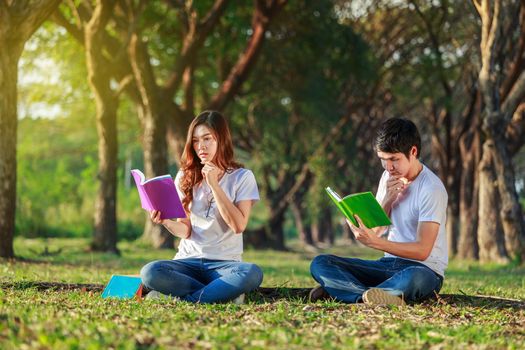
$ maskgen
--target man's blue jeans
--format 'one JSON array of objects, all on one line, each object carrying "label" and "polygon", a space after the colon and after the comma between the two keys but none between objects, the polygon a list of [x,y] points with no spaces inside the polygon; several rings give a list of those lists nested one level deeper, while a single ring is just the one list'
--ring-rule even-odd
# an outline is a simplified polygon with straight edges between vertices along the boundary
[{"label": "man's blue jeans", "polygon": [[368,289],[373,287],[382,289],[393,295],[402,296],[405,301],[419,301],[431,297],[441,289],[443,278],[437,274],[425,265],[409,260],[398,258],[383,258],[376,260],[365,260],[354,258],[344,258],[332,255],[320,255],[313,260],[310,268],[313,278],[326,290],[329,295],[339,301],[350,303],[362,302],[362,294]]},{"label": "man's blue jeans", "polygon": [[174,296],[186,301],[200,303],[217,303],[229,301],[256,288],[261,284],[263,277],[262,270],[254,264],[235,261],[215,260],[196,258],[153,261],[144,266],[141,271],[142,282],[148,289],[157,291],[163,294]]}]

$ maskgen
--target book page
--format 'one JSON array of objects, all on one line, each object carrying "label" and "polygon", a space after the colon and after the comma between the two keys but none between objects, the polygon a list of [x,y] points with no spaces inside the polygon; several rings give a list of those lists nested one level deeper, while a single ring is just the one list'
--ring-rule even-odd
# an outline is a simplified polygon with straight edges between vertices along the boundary
[{"label": "book page", "polygon": [[366,227],[371,228],[381,226],[387,226],[391,225],[391,221],[370,191],[349,196],[346,196],[343,200],[343,202],[353,214],[358,215]]}]

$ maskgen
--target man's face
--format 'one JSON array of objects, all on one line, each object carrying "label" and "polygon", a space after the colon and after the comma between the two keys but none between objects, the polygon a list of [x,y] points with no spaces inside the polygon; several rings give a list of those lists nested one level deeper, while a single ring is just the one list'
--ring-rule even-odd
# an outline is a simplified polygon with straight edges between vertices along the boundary
[{"label": "man's face", "polygon": [[395,153],[391,153],[379,151],[377,152],[377,156],[380,158],[382,166],[385,170],[389,172],[390,176],[400,177],[404,177],[406,178],[415,161],[416,161],[417,148],[414,145],[410,151],[408,159],[404,153],[399,152]]}]

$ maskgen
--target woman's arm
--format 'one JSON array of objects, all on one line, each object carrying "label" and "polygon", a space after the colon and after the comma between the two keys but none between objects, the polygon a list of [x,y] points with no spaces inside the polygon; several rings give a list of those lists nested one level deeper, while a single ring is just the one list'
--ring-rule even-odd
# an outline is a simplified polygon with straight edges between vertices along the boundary
[{"label": "woman's arm", "polygon": [[155,210],[150,212],[150,218],[154,223],[163,225],[170,233],[177,237],[184,239],[188,239],[191,234],[191,223],[189,218],[184,218],[175,220],[165,219],[160,219],[161,212]]},{"label": "woman's arm", "polygon": [[213,196],[217,204],[217,207],[222,218],[235,233],[242,233],[247,226],[253,202],[252,200],[242,200],[234,204],[229,198],[219,184],[219,175],[220,171],[215,164],[210,162],[205,164],[202,170],[203,177],[212,191]]},{"label": "woman's arm", "polygon": [[229,199],[224,191],[217,182],[210,186],[220,214],[223,219],[232,230],[236,233],[241,233],[246,229],[253,204],[253,200],[247,200],[239,201],[236,205]]}]

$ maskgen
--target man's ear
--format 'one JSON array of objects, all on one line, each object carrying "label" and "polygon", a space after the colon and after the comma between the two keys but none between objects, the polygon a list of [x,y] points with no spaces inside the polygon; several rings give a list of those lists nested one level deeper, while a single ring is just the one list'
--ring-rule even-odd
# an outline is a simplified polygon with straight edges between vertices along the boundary
[{"label": "man's ear", "polygon": [[414,146],[416,145],[412,146],[410,153],[412,155],[416,158],[417,158],[418,154],[418,150],[416,146]]}]

